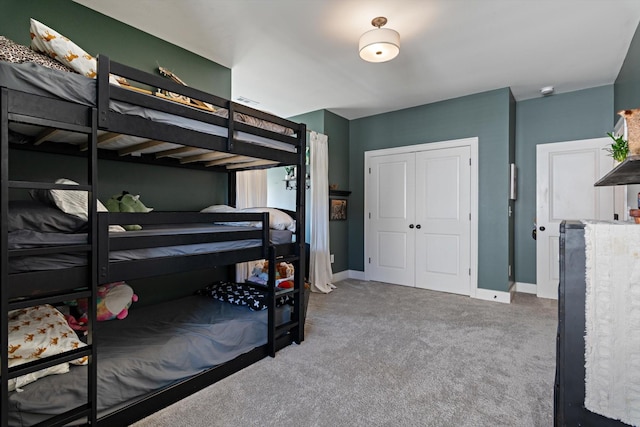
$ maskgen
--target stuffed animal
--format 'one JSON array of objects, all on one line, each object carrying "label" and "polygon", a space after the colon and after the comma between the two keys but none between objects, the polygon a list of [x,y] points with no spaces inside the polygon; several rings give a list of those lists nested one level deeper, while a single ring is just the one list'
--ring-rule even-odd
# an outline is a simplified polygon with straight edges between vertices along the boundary
[{"label": "stuffed animal", "polygon": [[[140,200],[140,196],[131,194],[124,190],[121,195],[114,195],[104,204],[109,212],[119,212],[142,213],[146,213],[154,210],[145,206]],[[139,225],[123,225],[124,228],[129,231],[141,230],[143,228]]]},{"label": "stuffed animal", "polygon": [[[97,300],[97,309],[96,316],[98,321],[105,321],[115,319],[124,319],[128,314],[128,309],[132,303],[138,301],[138,297],[134,292],[132,288],[124,282],[115,282],[98,287]],[[78,308],[81,313],[86,313],[88,309],[88,299],[83,299],[78,301]]]},{"label": "stuffed animal", "polygon": [[[285,280],[293,277],[294,273],[294,268],[292,264],[284,262],[276,263],[276,279],[278,286],[282,288],[293,287],[293,282],[289,280]],[[265,260],[255,263],[251,276],[257,278],[259,283],[266,283],[268,279],[269,262]]]}]

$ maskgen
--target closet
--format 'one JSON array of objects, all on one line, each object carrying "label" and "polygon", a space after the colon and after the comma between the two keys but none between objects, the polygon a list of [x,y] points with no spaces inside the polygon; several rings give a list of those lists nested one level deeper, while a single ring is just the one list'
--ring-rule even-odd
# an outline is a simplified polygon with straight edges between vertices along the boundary
[{"label": "closet", "polygon": [[471,179],[476,173],[472,164],[473,139],[420,145],[365,152],[365,279],[408,286],[469,295],[472,281],[472,222],[477,222],[474,206],[477,179]]}]

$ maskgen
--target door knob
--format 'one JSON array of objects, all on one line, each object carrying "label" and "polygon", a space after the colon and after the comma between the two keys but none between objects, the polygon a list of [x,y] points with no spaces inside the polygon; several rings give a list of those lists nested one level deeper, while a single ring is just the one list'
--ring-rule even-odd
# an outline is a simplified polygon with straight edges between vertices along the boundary
[{"label": "door knob", "polygon": [[421,227],[421,225],[419,224],[415,226],[417,227],[415,228],[420,229]]},{"label": "door knob", "polygon": [[409,227],[411,229],[415,228],[414,227],[414,224],[410,224]]},{"label": "door knob", "polygon": [[546,228],[544,226],[540,226],[539,229],[541,231],[545,231]]}]

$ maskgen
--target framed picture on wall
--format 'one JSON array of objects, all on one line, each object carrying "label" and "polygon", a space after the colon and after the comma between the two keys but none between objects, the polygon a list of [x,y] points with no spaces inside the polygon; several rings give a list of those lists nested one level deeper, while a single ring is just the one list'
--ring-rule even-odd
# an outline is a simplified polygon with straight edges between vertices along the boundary
[{"label": "framed picture on wall", "polygon": [[330,198],[329,201],[329,220],[347,220],[347,199],[335,198]]}]

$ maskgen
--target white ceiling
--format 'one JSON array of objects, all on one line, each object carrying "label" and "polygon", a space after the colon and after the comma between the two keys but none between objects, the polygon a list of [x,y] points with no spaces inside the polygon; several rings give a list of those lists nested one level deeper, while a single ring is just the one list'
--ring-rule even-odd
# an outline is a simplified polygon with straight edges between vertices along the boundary
[{"label": "white ceiling", "polygon": [[[504,87],[511,87],[516,100],[540,97],[540,87],[553,85],[558,93],[611,84],[616,79],[640,19],[640,0],[240,0],[75,0],[82,4],[232,69],[232,98],[243,97],[259,102],[256,107],[286,117],[326,108],[348,120]],[[401,52],[397,58],[387,63],[366,63],[359,58],[357,50],[360,35],[373,28],[370,23],[375,16],[388,17],[387,27],[399,31],[401,38]]]}]

